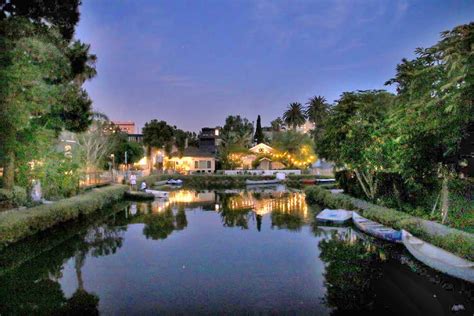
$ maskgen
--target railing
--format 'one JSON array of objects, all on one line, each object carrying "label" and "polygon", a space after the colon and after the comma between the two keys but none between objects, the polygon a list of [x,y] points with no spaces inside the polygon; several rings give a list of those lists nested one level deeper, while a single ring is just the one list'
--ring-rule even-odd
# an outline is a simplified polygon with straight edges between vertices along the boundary
[{"label": "railing", "polygon": [[109,171],[103,171],[99,172],[88,172],[83,175],[80,180],[79,184],[81,188],[112,183],[113,181],[112,173]]}]

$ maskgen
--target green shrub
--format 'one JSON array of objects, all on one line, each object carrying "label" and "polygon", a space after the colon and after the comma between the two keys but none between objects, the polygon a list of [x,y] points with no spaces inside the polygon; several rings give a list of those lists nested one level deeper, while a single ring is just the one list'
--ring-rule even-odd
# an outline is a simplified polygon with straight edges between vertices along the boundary
[{"label": "green shrub", "polygon": [[27,203],[27,194],[25,189],[21,187],[17,186],[14,186],[12,190],[2,189],[0,189],[0,203],[7,206],[8,207],[16,207],[24,205]]},{"label": "green shrub", "polygon": [[23,210],[0,212],[0,249],[8,245],[26,237],[47,229],[56,225],[91,213],[102,208],[108,204],[123,198],[124,193],[127,189],[127,186],[119,185],[115,185],[98,189],[94,189],[87,193],[70,198],[58,201],[52,204],[45,204],[35,207]]},{"label": "green shrub", "polygon": [[409,214],[392,209],[370,203],[363,200],[357,199],[344,194],[333,194],[329,191],[319,186],[312,186],[305,189],[306,199],[308,204],[317,204],[336,209],[339,208],[358,211],[367,218],[396,229],[404,229],[430,243],[474,262],[474,236],[469,234],[452,228],[452,233],[444,235],[431,233],[425,229],[421,224],[422,220]]}]

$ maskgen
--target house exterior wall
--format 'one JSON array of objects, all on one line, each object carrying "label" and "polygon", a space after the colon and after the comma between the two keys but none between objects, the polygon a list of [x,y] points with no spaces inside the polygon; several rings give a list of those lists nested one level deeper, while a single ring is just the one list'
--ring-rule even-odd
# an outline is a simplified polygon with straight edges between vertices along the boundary
[{"label": "house exterior wall", "polygon": [[120,128],[120,130],[128,134],[134,134],[135,132],[135,123],[131,121],[113,121],[114,124]]},{"label": "house exterior wall", "polygon": [[214,173],[216,166],[216,162],[215,158],[211,157],[188,157],[184,156],[182,158],[174,157],[167,160],[171,164],[167,164],[175,170],[180,172],[189,173]]}]

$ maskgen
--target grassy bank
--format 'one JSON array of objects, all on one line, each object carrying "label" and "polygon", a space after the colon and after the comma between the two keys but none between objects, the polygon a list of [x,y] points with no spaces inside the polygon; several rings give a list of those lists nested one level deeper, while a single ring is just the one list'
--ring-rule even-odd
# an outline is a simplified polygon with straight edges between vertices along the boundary
[{"label": "grassy bank", "polygon": [[95,189],[83,194],[66,199],[58,201],[52,204],[45,204],[24,210],[8,211],[0,213],[0,250],[10,244],[47,229],[56,225],[94,212],[115,201],[122,199],[128,187],[123,185],[114,185],[112,186]]},{"label": "grassy bank", "polygon": [[99,225],[107,220],[114,219],[116,213],[122,211],[129,204],[126,200],[113,204],[109,207],[102,208],[95,212],[76,221],[70,221],[61,225],[57,225],[46,231],[40,232],[32,236],[27,237],[20,241],[7,247],[0,252],[0,277],[4,274],[12,270],[17,268],[27,262],[46,253],[56,249],[55,254],[57,254],[57,247],[67,243],[77,244],[81,242],[83,237],[88,231],[91,225]]},{"label": "grassy bank", "polygon": [[305,191],[308,204],[317,204],[326,206],[330,208],[340,208],[359,211],[365,217],[396,229],[404,229],[410,232],[414,235],[441,248],[445,249],[469,260],[474,262],[474,235],[455,229],[446,227],[436,223],[427,221],[396,210],[380,206],[342,194],[333,194],[329,191],[323,188],[316,186],[310,186]]}]

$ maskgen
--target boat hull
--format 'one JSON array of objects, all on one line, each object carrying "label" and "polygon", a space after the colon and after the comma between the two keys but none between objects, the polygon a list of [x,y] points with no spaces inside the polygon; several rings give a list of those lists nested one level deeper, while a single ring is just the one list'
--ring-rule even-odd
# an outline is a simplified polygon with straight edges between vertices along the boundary
[{"label": "boat hull", "polygon": [[474,263],[459,257],[447,251],[430,244],[419,239],[402,229],[402,241],[407,249],[417,260],[434,269],[457,278],[462,279],[469,282],[474,283]]},{"label": "boat hull", "polygon": [[374,221],[369,220],[361,216],[357,212],[353,212],[353,221],[356,227],[360,230],[364,232],[377,238],[382,239],[386,241],[397,243],[401,243],[402,241],[401,231],[398,231],[389,227],[382,225]]},{"label": "boat hull", "polygon": [[329,209],[325,209],[319,213],[316,217],[317,220],[323,222],[344,223],[352,219],[352,211],[343,210],[335,209],[336,210]]}]

